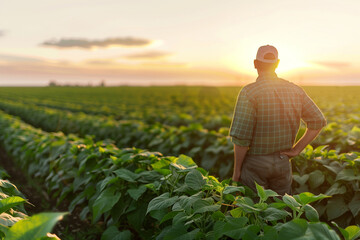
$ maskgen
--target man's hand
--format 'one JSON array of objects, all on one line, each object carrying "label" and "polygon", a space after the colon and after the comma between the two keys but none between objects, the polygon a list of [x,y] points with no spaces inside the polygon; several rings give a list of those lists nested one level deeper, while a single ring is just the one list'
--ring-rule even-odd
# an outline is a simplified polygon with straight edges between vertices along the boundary
[{"label": "man's hand", "polygon": [[292,148],[292,149],[288,151],[282,152],[280,153],[286,155],[290,158],[294,157],[300,154],[300,152],[294,148]]},{"label": "man's hand", "polygon": [[234,172],[232,177],[232,181],[237,182],[241,181],[240,180],[240,172],[235,172],[237,173]]},{"label": "man's hand", "polygon": [[290,158],[299,155],[306,146],[311,143],[312,140],[318,135],[321,130],[322,129],[315,129],[317,130],[310,129],[306,129],[306,130],[303,136],[302,137],[295,145],[291,150],[283,152],[280,153],[283,154],[284,154],[290,157]]},{"label": "man's hand", "polygon": [[232,180],[236,182],[240,181],[241,170],[243,162],[243,161],[248,150],[248,147],[246,146],[239,146],[235,144],[234,145],[234,164],[233,175]]}]

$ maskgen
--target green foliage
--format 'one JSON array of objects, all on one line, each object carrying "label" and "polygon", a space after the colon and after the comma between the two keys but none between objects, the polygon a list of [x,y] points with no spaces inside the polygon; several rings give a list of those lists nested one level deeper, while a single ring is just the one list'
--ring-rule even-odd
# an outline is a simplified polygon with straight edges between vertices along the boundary
[{"label": "green foliage", "polygon": [[49,239],[46,237],[51,230],[58,221],[62,219],[62,218],[65,213],[40,213],[19,221],[12,226],[5,234],[6,236],[6,240],[17,240],[42,239]]},{"label": "green foliage", "polygon": [[[355,112],[356,107],[335,102],[332,107],[322,104],[327,93],[315,94],[315,100],[325,112],[329,123],[313,144],[316,148],[309,147],[299,156],[293,159],[294,191],[298,195],[279,197],[275,192],[258,186],[256,195],[243,186],[229,186],[227,181],[220,182],[193,162],[191,158],[184,155],[177,157],[163,157],[160,153],[125,147],[138,147],[158,151],[168,155],[188,154],[201,166],[224,179],[231,172],[233,159],[232,144],[227,134],[238,89],[219,89],[221,98],[208,97],[207,90],[200,95],[191,89],[182,96],[169,89],[158,89],[162,94],[146,95],[145,90],[135,89],[146,96],[146,101],[133,98],[133,89],[129,88],[117,95],[121,100],[112,101],[111,94],[101,93],[108,100],[94,104],[93,100],[97,90],[92,89],[78,90],[65,99],[73,89],[65,89],[59,96],[50,90],[32,89],[19,96],[10,89],[0,90],[0,107],[10,113],[19,116],[26,121],[49,132],[62,131],[68,135],[61,133],[48,133],[33,128],[10,116],[0,114],[0,138],[7,151],[16,157],[19,165],[33,176],[43,179],[46,186],[59,203],[65,199],[70,200],[69,210],[82,209],[80,217],[95,223],[101,220],[107,227],[102,239],[113,237],[125,238],[138,237],[148,239],[155,235],[160,239],[216,239],[220,238],[267,239],[280,239],[293,237],[316,239],[337,239],[334,231],[321,221],[336,221],[339,230],[345,239],[358,239],[358,226],[347,226],[360,221],[359,152],[339,153],[359,150],[359,128],[353,125],[359,123],[360,119]],[[6,189],[15,193],[17,189],[4,182],[0,182]],[[13,216],[6,216],[6,222],[14,224]],[[120,149],[111,145],[113,140]],[[45,96],[51,96],[51,100],[44,100]],[[127,104],[130,97],[133,104]],[[166,91],[174,95],[170,98]],[[79,134],[82,138],[69,133]],[[336,89],[337,94],[343,89]],[[21,204],[13,207],[21,208]]]},{"label": "green foliage", "polygon": [[59,239],[57,236],[49,233],[52,229],[57,221],[61,220],[64,213],[42,213],[29,217],[26,214],[24,207],[24,203],[29,203],[24,198],[21,192],[19,192],[16,186],[8,181],[1,179],[0,182],[0,239],[13,240],[21,240],[44,239]]},{"label": "green foliage", "polygon": [[[313,205],[318,211],[321,218],[330,221],[335,220],[340,226],[344,227],[358,222],[360,218],[359,210],[360,204],[360,197],[359,193],[360,187],[360,163],[358,160],[360,153],[357,152],[338,154],[333,150],[327,150],[320,146],[314,150],[310,145],[301,154],[293,159],[294,184],[293,185],[295,193],[300,193],[303,199],[304,203],[314,197],[300,192],[308,191],[315,194],[319,194],[315,200],[321,200]],[[321,193],[331,196],[331,198],[325,198]]]},{"label": "green foliage", "polygon": [[[258,238],[280,236],[283,224],[296,219],[305,218],[307,232],[316,233],[316,229],[321,227],[322,231],[330,236],[334,232],[330,229],[322,227],[323,223],[317,227],[311,223],[319,223],[316,210],[307,204],[327,197],[323,195],[314,196],[308,192],[293,196],[286,195],[280,200],[276,193],[257,185],[258,195],[243,186],[228,186],[228,179],[221,182],[196,165],[190,158],[183,155],[179,157],[164,157],[159,153],[149,152],[137,149],[118,149],[113,145],[102,142],[95,143],[91,138],[81,139],[73,135],[66,136],[60,133],[47,133],[33,128],[5,114],[0,114],[0,131],[5,148],[14,155],[18,154],[20,165],[34,176],[44,179],[49,191],[61,201],[65,198],[71,200],[69,210],[79,207],[83,209],[81,215],[82,219],[89,219],[94,223],[100,220],[105,222],[109,228],[103,233],[103,239],[107,239],[111,235],[121,238],[129,238],[129,234],[145,238],[158,235],[159,239],[187,238],[192,239],[211,238],[216,239],[225,237],[254,239]],[[291,208],[292,212],[286,211],[286,206]],[[258,196],[259,203],[254,197]],[[131,233],[126,229],[133,229]]]}]

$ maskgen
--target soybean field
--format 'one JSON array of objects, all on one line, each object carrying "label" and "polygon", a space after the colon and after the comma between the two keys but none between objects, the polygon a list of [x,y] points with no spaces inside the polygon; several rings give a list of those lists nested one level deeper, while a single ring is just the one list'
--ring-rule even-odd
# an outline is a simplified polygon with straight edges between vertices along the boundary
[{"label": "soybean field", "polygon": [[[256,192],[240,184],[230,182],[233,164],[233,145],[228,135],[236,99],[241,87],[124,87],[7,87],[0,88],[0,170],[0,214],[0,239],[7,239],[180,239],[360,239],[360,121],[360,87],[303,87],[323,112],[328,123],[315,141],[298,156],[292,159],[293,179],[293,195],[278,196],[276,192],[258,185]],[[304,123],[298,133],[298,138],[305,132]]]}]

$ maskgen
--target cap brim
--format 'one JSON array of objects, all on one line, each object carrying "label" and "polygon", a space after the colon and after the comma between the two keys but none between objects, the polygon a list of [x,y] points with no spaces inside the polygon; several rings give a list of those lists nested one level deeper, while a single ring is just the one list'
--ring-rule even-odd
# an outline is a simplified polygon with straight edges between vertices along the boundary
[{"label": "cap brim", "polygon": [[277,59],[263,59],[259,60],[261,59],[255,59],[261,62],[268,63],[275,63],[279,60]]}]

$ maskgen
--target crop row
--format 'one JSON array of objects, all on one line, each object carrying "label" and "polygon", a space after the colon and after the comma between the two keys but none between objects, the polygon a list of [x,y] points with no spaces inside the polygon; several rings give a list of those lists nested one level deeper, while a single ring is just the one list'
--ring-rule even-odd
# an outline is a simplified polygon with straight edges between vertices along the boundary
[{"label": "crop row", "polygon": [[24,239],[33,240],[31,239],[53,240],[60,239],[55,235],[49,233],[56,223],[56,222],[60,220],[65,213],[41,213],[29,217],[25,211],[24,204],[29,204],[29,203],[15,185],[5,178],[9,177],[5,170],[0,167],[0,240],[19,240]]},{"label": "crop row", "polygon": [[[53,131],[60,129],[66,132],[79,132],[83,134],[89,133],[98,135],[98,139],[111,138],[119,139],[118,146],[132,146],[132,141],[136,147],[144,147],[148,143],[154,141],[158,141],[158,145],[150,146],[153,150],[157,148],[164,151],[164,146],[174,150],[177,153],[189,153],[193,155],[194,150],[200,149],[194,159],[199,164],[205,166],[209,169],[215,166],[221,171],[213,171],[222,177],[226,176],[231,171],[233,158],[232,145],[228,138],[223,137],[219,137],[212,133],[207,132],[201,129],[183,129],[182,135],[174,129],[168,132],[163,128],[156,126],[152,129],[142,127],[141,123],[128,123],[124,125],[116,125],[116,121],[109,120],[108,118],[101,119],[94,116],[68,113],[68,112],[36,107],[26,107],[20,104],[10,104],[2,101],[0,107],[5,108],[10,112],[19,115],[29,122],[48,130]],[[331,200],[323,200],[321,204],[316,204],[316,207],[324,218],[329,221],[336,219],[345,226],[355,219],[359,220],[359,195],[354,193],[359,192],[359,181],[356,167],[358,167],[356,158],[356,153],[350,154],[337,155],[334,150],[330,151],[314,151],[313,155],[305,153],[301,156],[294,159],[294,172],[299,174],[294,176],[294,182],[295,192],[309,191],[315,193],[319,193],[323,192],[329,195],[335,195]],[[177,152],[176,151],[176,144],[182,145],[178,142],[185,139],[188,145]],[[344,172],[351,175],[344,178],[343,175]],[[203,140],[210,136],[208,141]],[[215,141],[211,147],[211,141]],[[198,137],[201,133],[203,137]],[[331,123],[328,127],[332,128]],[[344,207],[337,208],[339,205]],[[172,142],[175,138],[178,140]],[[329,131],[325,128],[325,132]],[[347,156],[355,156],[351,158]],[[167,145],[163,144],[171,143]]]},{"label": "crop row", "polygon": [[[112,139],[118,147],[122,148],[135,146],[139,148],[159,151],[166,155],[174,155],[185,154],[191,156],[202,168],[211,169],[211,173],[224,178],[230,176],[233,163],[233,145],[228,137],[226,131],[215,132],[204,129],[198,124],[193,124],[189,126],[175,127],[165,126],[160,124],[148,125],[138,121],[117,121],[107,117],[103,117],[65,111],[8,101],[0,101],[0,108],[9,113],[20,117],[27,122],[46,131],[52,132],[61,131],[67,134],[72,133],[76,133],[83,137],[87,135],[94,135],[96,140]],[[341,152],[356,150],[360,149],[360,129],[356,127],[346,133],[337,123],[329,123],[323,130],[319,137],[313,144],[314,146],[327,145],[331,148]],[[303,133],[303,127],[299,134]]]},{"label": "crop row", "polygon": [[[67,110],[73,112],[82,112],[93,115],[97,115],[110,116],[117,120],[140,120],[147,124],[161,123],[166,125],[177,126],[188,125],[194,123],[201,123],[206,129],[217,130],[224,126],[228,127],[230,124],[233,107],[236,97],[218,97],[218,93],[214,95],[210,90],[203,90],[189,89],[185,92],[183,88],[178,90],[160,88],[149,91],[143,88],[129,88],[99,89],[80,88],[76,89],[66,88],[45,88],[19,89],[6,88],[0,90],[0,98],[6,100],[19,101],[25,103],[29,103],[61,110]],[[214,97],[217,97],[217,101],[213,101]]]},{"label": "crop row", "polygon": [[[1,141],[7,151],[12,154],[20,166],[32,176],[42,179],[52,194],[59,201],[69,201],[69,212],[78,206],[82,209],[80,216],[82,220],[90,219],[92,223],[103,222],[106,228],[101,239],[130,239],[132,235],[146,239],[154,238],[161,239],[223,239],[227,238],[240,239],[288,239],[306,237],[310,239],[340,239],[336,232],[325,223],[319,221],[319,214],[309,203],[324,200],[328,197],[322,194],[316,195],[305,192],[295,196],[286,195],[280,199],[275,192],[257,186],[257,195],[244,186],[230,186],[228,180],[220,182],[203,169],[198,167],[190,158],[184,155],[177,157],[163,157],[160,153],[143,151],[138,149],[118,149],[114,145],[103,142],[93,142],[91,138],[82,139],[72,135],[66,136],[61,133],[47,133],[32,127],[9,115],[0,112],[0,129]],[[356,239],[360,234],[360,229],[357,225],[344,228],[338,228],[345,239]]]},{"label": "crop row", "polygon": [[[185,87],[153,87],[145,88],[141,87],[97,88],[70,88],[62,87],[60,88],[0,88],[0,99],[16,101],[28,104],[28,103],[75,112],[84,112],[91,115],[99,115],[110,116],[117,120],[140,120],[147,124],[161,123],[165,125],[178,126],[199,123],[207,130],[216,130],[229,127],[237,95],[240,88],[227,87],[213,88]],[[313,98],[325,115],[329,123],[333,122],[341,126],[341,130],[348,132],[356,125],[360,124],[358,87],[304,87],[307,93]],[[347,151],[352,149],[343,149]]]},{"label": "crop row", "polygon": [[122,148],[127,147],[134,147],[153,150],[161,152],[166,155],[173,155],[186,154],[193,158],[200,166],[210,169],[220,177],[229,176],[233,162],[233,145],[228,137],[223,134],[203,129],[200,124],[193,124],[189,126],[176,127],[166,126],[160,124],[148,125],[138,121],[117,121],[107,117],[102,117],[53,109],[8,101],[0,101],[0,109],[2,109],[10,114],[18,116],[27,122],[46,131],[51,132],[61,131],[67,134],[72,133],[76,133],[83,137],[87,135],[94,135],[96,140],[112,139],[118,147]]}]

